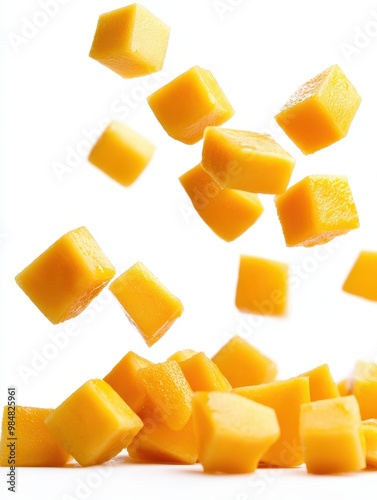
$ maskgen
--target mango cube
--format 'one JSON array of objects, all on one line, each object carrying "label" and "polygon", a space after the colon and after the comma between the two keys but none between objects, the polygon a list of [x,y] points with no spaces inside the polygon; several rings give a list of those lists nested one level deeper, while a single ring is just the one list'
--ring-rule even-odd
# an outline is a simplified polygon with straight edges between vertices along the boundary
[{"label": "mango cube", "polygon": [[139,370],[148,366],[153,365],[153,363],[131,351],[124,356],[104,378],[104,381],[108,383],[122,398],[134,412],[138,413],[145,404],[145,394],[143,386],[140,380]]},{"label": "mango cube", "polygon": [[288,283],[288,274],[289,268],[287,264],[253,256],[246,256],[244,255],[240,257],[240,261],[235,303],[237,308],[242,312],[262,315],[281,316],[285,315],[287,307]]},{"label": "mango cube", "polygon": [[113,120],[106,128],[92,149],[89,156],[88,160],[103,172],[122,185],[127,186],[131,185],[140,175],[152,159],[155,149],[154,145],[142,136],[122,123]]},{"label": "mango cube", "polygon": [[314,401],[339,397],[340,395],[337,385],[334,380],[330,372],[329,366],[326,363],[304,373],[299,375],[299,377],[309,377],[310,395],[310,399],[312,402]]},{"label": "mango cube", "polygon": [[301,465],[304,460],[300,438],[300,428],[299,426],[301,405],[310,401],[310,396],[309,381],[308,377],[303,377],[283,381],[279,381],[271,383],[233,389],[233,392],[274,409],[279,423],[280,431],[280,438],[266,451],[261,459],[263,463],[283,467],[293,467]]},{"label": "mango cube", "polygon": [[193,397],[193,416],[199,444],[199,461],[206,472],[243,473],[252,472],[256,469],[261,458],[268,449],[279,437],[279,425],[274,410],[232,393],[220,392],[196,392]]},{"label": "mango cube", "polygon": [[[70,458],[70,456],[53,435],[44,422],[45,418],[54,410],[50,409],[38,408],[19,406],[17,405],[12,407],[4,406],[2,422],[2,435],[0,443],[0,466],[33,467],[57,467],[64,466]],[[8,428],[8,422],[14,423],[12,427]],[[10,421],[9,417],[10,415],[15,416]]]},{"label": "mango cube", "polygon": [[153,73],[162,69],[167,49],[170,32],[170,28],[148,10],[139,4],[135,3],[106,13],[99,16],[98,22],[89,56],[106,66],[124,78],[139,77]]},{"label": "mango cube", "polygon": [[343,285],[343,290],[348,293],[362,297],[373,301],[377,301],[377,251],[361,251],[356,260]]},{"label": "mango cube", "polygon": [[300,87],[292,96],[275,118],[280,126],[290,138],[301,150],[306,155],[311,154],[332,144],[346,136],[352,122],[361,102],[361,98],[355,88],[338,65],[333,65]]},{"label": "mango cube", "polygon": [[360,361],[356,363],[353,380],[353,392],[358,402],[362,420],[373,419],[377,418],[377,363]]},{"label": "mango cube", "polygon": [[359,219],[351,191],[346,177],[333,175],[312,175],[306,177],[291,187],[283,194],[276,196],[275,202],[287,247],[300,246],[309,247],[326,243],[336,237],[359,227]]},{"label": "mango cube", "polygon": [[210,71],[198,66],[194,66],[149,96],[148,103],[156,117],[169,136],[186,144],[194,144],[202,139],[205,128],[211,125],[220,125],[224,123],[234,115],[234,111],[222,90]]},{"label": "mango cube", "polygon": [[88,230],[84,226],[67,233],[60,238],[15,277],[16,282],[31,300],[50,321],[54,324],[60,323],[79,315],[110,281],[115,274],[115,270],[111,263],[104,254]]},{"label": "mango cube", "polygon": [[121,304],[129,320],[133,323],[140,333],[149,347],[158,341],[167,331],[175,321],[183,313],[183,306],[180,300],[175,296],[139,261],[113,281],[109,288]]},{"label": "mango cube", "polygon": [[353,380],[348,378],[345,378],[338,382],[337,387],[340,396],[345,396],[353,394]]},{"label": "mango cube", "polygon": [[341,473],[358,471],[366,467],[364,437],[360,426],[361,421],[359,408],[355,396],[347,396],[302,404],[300,422],[300,433],[303,447],[306,466],[309,473],[318,474]]},{"label": "mango cube", "polygon": [[288,153],[269,135],[247,131],[228,129],[217,127],[207,127],[204,134],[202,157],[202,166],[221,187],[237,189],[254,193],[277,194],[285,191],[289,182],[296,160]]},{"label": "mango cube", "polygon": [[221,188],[203,168],[200,164],[181,176],[179,180],[189,197],[194,207],[201,218],[218,236],[226,241],[232,241],[241,235],[255,223],[263,212],[263,207],[257,195],[233,189]]},{"label": "mango cube", "polygon": [[81,466],[86,466],[100,464],[109,460],[126,448],[143,426],[143,422],[111,387],[111,386],[102,380],[94,379],[88,381],[78,389],[45,418],[45,423],[56,438]]},{"label": "mango cube", "polygon": [[226,378],[221,372],[217,365],[202,352],[200,352],[179,363],[182,370],[193,391],[229,391],[233,388]]},{"label": "mango cube", "polygon": [[362,422],[361,429],[365,439],[366,449],[366,462],[367,466],[377,468],[377,419],[370,419]]},{"label": "mango cube", "polygon": [[233,388],[260,384],[270,382],[274,380],[277,374],[277,366],[273,361],[239,336],[235,336],[228,341],[212,358],[213,361],[231,384]]},{"label": "mango cube", "polygon": [[195,351],[191,349],[184,349],[179,351],[178,351],[169,356],[167,360],[170,361],[176,361],[179,363],[188,359],[192,356],[198,353]]}]

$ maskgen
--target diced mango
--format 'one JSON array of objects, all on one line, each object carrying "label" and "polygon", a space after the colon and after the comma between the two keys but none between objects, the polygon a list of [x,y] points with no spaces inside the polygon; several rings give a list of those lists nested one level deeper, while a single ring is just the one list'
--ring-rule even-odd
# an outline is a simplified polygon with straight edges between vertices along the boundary
[{"label": "diced mango", "polygon": [[25,293],[46,317],[54,324],[63,322],[80,314],[108,283],[115,274],[115,270],[111,263],[104,254],[91,234],[84,226],[67,233],[60,238],[15,277],[16,282]]},{"label": "diced mango", "polygon": [[134,412],[138,413],[145,403],[145,392],[139,376],[139,370],[153,364],[152,362],[130,351],[124,356],[110,372],[104,377],[104,381],[108,383],[122,398]]},{"label": "diced mango", "polygon": [[192,417],[182,429],[177,431],[173,431],[162,422],[157,421],[155,416],[146,414],[140,414],[145,425],[129,446],[127,450],[131,458],[158,463],[170,463],[193,464],[197,462],[198,456],[198,447]]},{"label": "diced mango", "polygon": [[240,130],[228,129],[217,127],[207,127],[204,133],[204,138],[202,156],[202,166],[222,188],[230,188],[242,190],[254,193],[277,194],[285,191],[289,182],[296,160],[280,146],[270,135]]},{"label": "diced mango", "polygon": [[337,387],[340,396],[347,396],[353,394],[353,380],[348,378],[345,378],[338,382]]},{"label": "diced mango", "polygon": [[273,361],[239,336],[234,336],[212,357],[212,361],[218,366],[220,370],[231,384],[233,388],[254,385],[271,382],[276,378],[277,372],[277,366]]},{"label": "diced mango", "polygon": [[366,450],[366,462],[367,466],[377,468],[377,419],[370,419],[362,422],[361,429],[365,438]]},{"label": "diced mango", "polygon": [[143,426],[143,422],[114,390],[111,386],[102,380],[94,379],[88,381],[78,389],[45,418],[45,423],[56,438],[81,466],[87,466],[100,464],[109,460],[129,445],[132,440]]},{"label": "diced mango", "polygon": [[294,143],[299,147],[304,154],[311,154],[332,144],[346,136],[352,121],[361,103],[361,98],[355,88],[338,65],[333,65],[300,87],[291,97],[280,112],[275,117],[277,122]]},{"label": "diced mango", "polygon": [[261,460],[265,463],[282,467],[294,467],[302,464],[304,460],[300,441],[299,428],[300,413],[301,405],[310,401],[310,390],[308,377],[302,377],[284,381],[280,381],[254,386],[235,388],[233,392],[264,405],[268,406],[274,409],[280,426],[280,437],[263,456]]},{"label": "diced mango", "polygon": [[312,402],[314,401],[338,397],[340,396],[338,388],[330,372],[329,366],[326,364],[323,364],[298,376],[301,377],[309,377],[310,395],[310,399]]},{"label": "diced mango", "polygon": [[[70,458],[70,456],[53,435],[44,422],[45,418],[54,410],[50,409],[38,408],[19,406],[17,405],[12,407],[4,406],[2,422],[2,435],[0,443],[0,466],[33,467],[55,467],[64,466]],[[10,415],[15,418],[9,419]],[[9,423],[13,424],[9,427]]]},{"label": "diced mango", "polygon": [[109,289],[113,293],[120,303],[129,319],[139,331],[149,348],[160,339],[183,312],[183,307],[181,301],[168,290],[141,262],[138,262],[113,281],[110,285]]},{"label": "diced mango", "polygon": [[360,361],[356,363],[353,380],[353,392],[358,402],[362,420],[373,419],[377,418],[377,364],[370,362]]},{"label": "diced mango", "polygon": [[161,70],[164,62],[168,44],[170,28],[148,10],[139,4],[135,3],[100,15],[89,55],[124,78],[140,77]]},{"label": "diced mango", "polygon": [[193,416],[199,444],[199,460],[206,472],[243,473],[252,472],[256,469],[261,458],[279,437],[279,425],[275,413],[272,409],[232,393],[222,392],[196,392],[193,397]]},{"label": "diced mango", "polygon": [[288,283],[288,275],[289,268],[287,264],[257,257],[242,255],[240,261],[235,303],[238,309],[243,312],[262,315],[281,316],[285,315],[287,307]]},{"label": "diced mango", "polygon": [[304,458],[308,472],[315,474],[323,474],[349,472],[361,470],[366,466],[363,434],[360,427],[361,421],[359,408],[355,396],[347,396],[302,404],[300,422],[300,432],[304,453]]},{"label": "diced mango", "polygon": [[207,126],[223,124],[234,115],[234,111],[222,90],[210,71],[198,66],[194,66],[149,96],[148,103],[160,124],[171,137],[186,144],[194,144],[202,139],[204,131]]},{"label": "diced mango", "polygon": [[186,360],[187,359],[196,354],[198,352],[191,349],[184,349],[179,351],[178,351],[173,354],[166,359],[169,361],[175,361],[179,363]]},{"label": "diced mango", "polygon": [[291,187],[283,194],[276,196],[275,203],[287,246],[300,246],[309,247],[327,242],[336,237],[359,227],[359,219],[351,191],[346,177],[334,175],[309,175]]},{"label": "diced mango", "polygon": [[360,252],[343,285],[343,290],[348,293],[362,297],[373,301],[377,301],[377,251],[364,251],[366,250]]},{"label": "diced mango", "polygon": [[212,361],[202,352],[196,354],[184,361],[180,362],[180,366],[193,391],[229,391],[233,388],[226,378],[221,372],[217,365]]},{"label": "diced mango", "polygon": [[257,195],[233,189],[223,189],[216,183],[208,173],[204,171],[200,164],[181,176],[179,180],[189,197],[194,207],[201,218],[218,236],[226,241],[232,241],[241,235],[257,221],[263,211],[263,207]]},{"label": "diced mango", "polygon": [[166,362],[155,364],[140,370],[140,376],[146,395],[146,402],[143,411],[147,411],[156,415],[160,415],[160,421],[169,428],[174,431],[179,431],[186,425],[190,418],[192,413],[192,391],[188,382],[185,377],[179,364],[175,361],[166,361]]},{"label": "diced mango", "polygon": [[117,182],[124,186],[129,186],[137,179],[152,159],[155,149],[154,145],[142,136],[122,123],[113,120],[106,128],[92,149],[89,156],[88,160],[94,165]]}]

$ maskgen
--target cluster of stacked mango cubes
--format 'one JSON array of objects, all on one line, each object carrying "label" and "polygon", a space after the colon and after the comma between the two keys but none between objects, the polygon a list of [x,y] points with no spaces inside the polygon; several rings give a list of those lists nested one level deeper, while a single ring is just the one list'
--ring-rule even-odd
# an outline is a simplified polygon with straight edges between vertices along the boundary
[{"label": "cluster of stacked mango cubes", "polygon": [[[186,350],[174,354],[166,361],[155,364],[129,351],[104,378],[89,380],[54,410],[16,406],[17,466],[63,466],[73,457],[82,467],[106,462],[126,448],[131,458],[144,461],[202,464],[205,471],[230,473],[253,472],[261,462],[270,466],[293,467],[305,463],[308,471],[314,473],[350,472],[377,466],[377,364],[357,362],[352,379],[335,384],[327,365],[322,365],[289,380],[275,381],[277,370],[275,363],[239,337],[234,337],[211,359],[201,352]],[[309,176],[287,190],[295,159],[268,135],[219,127],[235,113],[211,72],[196,66],[151,95],[147,102],[170,137],[191,145],[204,138],[202,162],[179,179],[203,221],[221,238],[231,242],[254,224],[264,210],[257,193],[273,194],[287,246],[322,244],[357,227],[360,222],[346,177],[325,175]],[[115,269],[86,228],[79,228],[64,235],[17,276],[17,283],[47,318],[55,324],[77,316],[115,275]],[[360,96],[337,64],[300,87],[275,119],[304,154],[311,154],[343,138],[346,134],[360,103]],[[135,4],[100,16],[90,55],[125,78],[141,76],[162,69],[169,37],[169,28],[141,5]],[[181,302],[139,262],[110,283],[110,288],[149,346],[157,342],[184,310]],[[154,145],[121,123],[111,123],[88,156],[91,162],[121,184],[128,186],[138,178],[153,156]],[[260,314],[259,303],[270,297],[271,290],[281,291],[281,297],[267,313],[278,315],[285,313],[287,271],[284,265],[252,257],[242,256],[235,304],[240,310]],[[376,289],[365,277],[377,260],[373,252],[362,252],[344,285],[345,291],[376,300]],[[4,410],[0,456],[0,465],[7,465],[7,446],[8,412]]]}]

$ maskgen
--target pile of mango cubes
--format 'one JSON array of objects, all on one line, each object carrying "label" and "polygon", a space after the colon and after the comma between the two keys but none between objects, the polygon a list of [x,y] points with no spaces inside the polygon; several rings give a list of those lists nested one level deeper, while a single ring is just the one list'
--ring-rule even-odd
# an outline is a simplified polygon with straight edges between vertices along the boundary
[{"label": "pile of mango cubes", "polygon": [[[235,336],[211,358],[190,349],[177,352],[158,364],[129,351],[105,377],[87,381],[55,409],[16,406],[17,466],[64,466],[72,459],[84,466],[105,463],[126,449],[130,458],[143,462],[193,464],[200,462],[205,472],[248,473],[260,466],[295,467],[305,463],[308,472],[316,474],[351,472],[377,466],[377,363],[357,361],[352,377],[336,384],[326,363],[287,380],[277,380],[277,364],[242,338]],[[275,204],[287,247],[319,245],[359,227],[358,215],[347,177],[327,174],[311,175],[288,188],[296,160],[269,135],[221,127],[235,112],[211,72],[196,65],[149,96],[148,103],[157,120],[172,138],[190,146],[203,139],[202,157],[196,166],[178,178],[197,212],[213,232],[225,241],[233,241],[256,223],[264,210],[258,194],[275,194]],[[15,277],[19,286],[51,323],[58,324],[79,315],[107,285],[150,348],[157,342],[183,313],[183,303],[139,261],[115,278],[116,270],[86,227],[79,227],[61,237]],[[275,119],[303,154],[312,154],[345,137],[360,104],[360,95],[337,64],[298,88]],[[137,3],[100,15],[90,56],[125,78],[139,77],[162,69],[171,31],[159,18]],[[287,303],[288,265],[255,256],[241,255],[235,302],[241,312],[284,316]],[[124,187],[132,185],[152,160],[155,146],[121,122],[111,122],[89,154],[90,162]],[[362,251],[342,287],[346,292],[377,301],[377,252]],[[0,447],[0,465],[8,466],[7,438],[8,410],[5,406]]]}]

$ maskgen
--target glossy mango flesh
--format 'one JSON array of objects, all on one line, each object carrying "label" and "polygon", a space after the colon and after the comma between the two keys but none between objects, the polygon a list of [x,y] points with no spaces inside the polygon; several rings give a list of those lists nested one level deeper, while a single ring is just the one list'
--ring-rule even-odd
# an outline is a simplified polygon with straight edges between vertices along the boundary
[{"label": "glossy mango flesh", "polygon": [[366,464],[370,467],[377,468],[377,419],[370,419],[362,422],[361,429],[365,438],[366,450]]},{"label": "glossy mango flesh", "polygon": [[310,393],[310,399],[312,402],[314,401],[339,397],[340,395],[337,385],[334,380],[330,372],[329,366],[326,364],[324,364],[319,366],[298,376],[301,377],[309,377]]},{"label": "glossy mango flesh", "polygon": [[343,290],[348,293],[374,301],[377,301],[377,251],[367,251],[363,250],[359,254],[343,285]]},{"label": "glossy mango flesh", "polygon": [[182,370],[193,391],[230,391],[233,387],[222,373],[216,364],[211,360],[202,352],[200,352],[179,363]]}]

